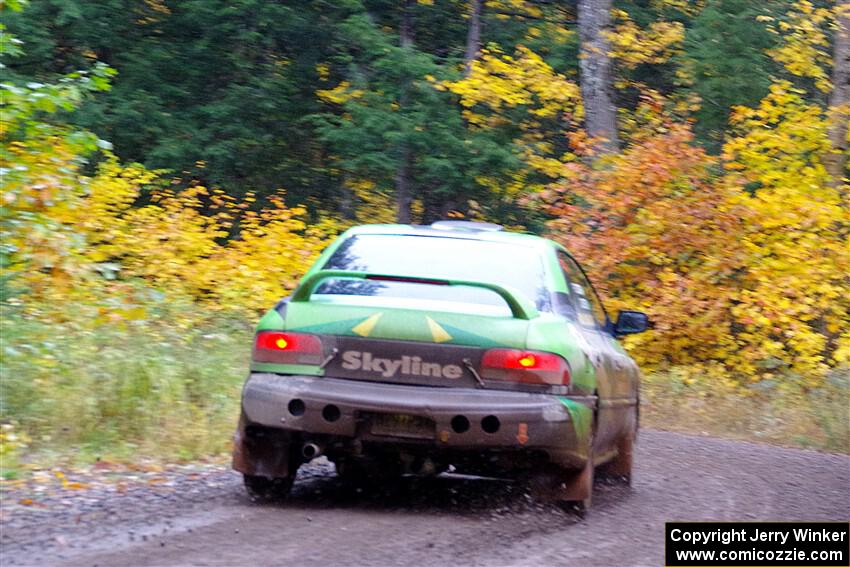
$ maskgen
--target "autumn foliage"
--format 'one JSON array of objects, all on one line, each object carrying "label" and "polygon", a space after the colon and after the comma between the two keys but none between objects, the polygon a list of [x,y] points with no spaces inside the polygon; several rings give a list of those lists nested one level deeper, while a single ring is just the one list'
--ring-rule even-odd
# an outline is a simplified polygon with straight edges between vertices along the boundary
[{"label": "autumn foliage", "polygon": [[[285,296],[338,229],[337,223],[315,216],[310,220],[304,207],[287,207],[283,192],[266,198],[261,207],[251,193],[240,199],[195,183],[172,185],[164,177],[137,164],[122,165],[95,136],[43,120],[60,106],[43,102],[51,96],[73,108],[73,91],[89,84],[75,85],[74,77],[58,90],[45,84],[16,89],[9,96],[18,112],[6,114],[3,155],[4,178],[0,224],[2,234],[3,288],[13,304],[21,304],[31,317],[57,321],[79,320],[91,325],[156,319],[156,313],[147,311],[163,293],[172,303],[196,303],[195,308],[183,309],[183,319],[170,322],[185,325],[201,322],[216,314],[236,314],[249,317]],[[92,172],[86,171],[86,159],[99,150],[103,158]]]},{"label": "autumn foliage", "polygon": [[[613,316],[620,308],[647,311],[654,329],[624,341],[645,371],[662,370],[646,382],[660,392],[684,384],[703,395],[721,384],[742,397],[771,385],[793,385],[818,409],[818,389],[850,368],[850,188],[839,170],[846,162],[848,103],[832,103],[832,55],[840,9],[802,0],[784,3],[652,1],[614,10],[609,35],[620,147],[603,156],[587,134],[579,68],[579,33],[565,24],[571,4],[494,0],[483,3],[487,36],[469,61],[461,60],[465,46],[445,42],[464,37],[466,3],[425,3],[297,7],[278,2],[257,14],[248,6],[229,7],[227,18],[197,2],[173,11],[143,2],[125,14],[80,2],[92,18],[122,18],[132,38],[102,49],[91,48],[89,22],[47,30],[17,19],[40,53],[62,54],[60,66],[1,82],[0,308],[4,317],[2,421],[19,421],[31,435],[50,435],[56,423],[76,423],[80,431],[67,437],[69,446],[115,430],[116,439],[142,439],[155,448],[177,430],[201,452],[222,442],[214,427],[229,427],[238,388],[251,320],[287,294],[337,232],[353,223],[392,222],[403,209],[418,223],[443,216],[487,220],[542,233],[564,244],[585,266]],[[394,30],[409,8],[421,33],[410,43]],[[116,148],[72,121],[86,109]],[[21,56],[20,42],[0,24],[0,53]],[[120,74],[92,57],[122,51]],[[168,80],[150,81],[153,68],[171,69]],[[73,61],[89,70],[62,75]],[[49,2],[27,8],[45,17]],[[198,62],[192,74],[172,66]],[[834,437],[846,446],[846,431],[836,427]],[[8,444],[5,428],[0,433],[0,456]],[[189,29],[177,42],[168,34]],[[409,192],[401,208],[400,186]]]},{"label": "autumn foliage", "polygon": [[557,218],[549,223],[552,233],[590,267],[598,285],[614,308],[638,308],[649,312],[655,331],[629,340],[635,354],[646,366],[688,366],[751,382],[792,372],[815,380],[828,368],[847,363],[850,342],[847,330],[850,307],[850,258],[848,210],[819,160],[828,150],[824,117],[817,107],[807,105],[788,85],[778,84],[756,109],[738,108],[732,117],[736,135],[728,140],[722,159],[710,156],[694,145],[689,125],[670,122],[660,114],[625,152],[593,162],[578,160],[565,165],[563,178],[540,196]]},{"label": "autumn foliage", "polygon": [[[549,215],[548,231],[588,266],[611,311],[630,307],[647,311],[654,322],[654,331],[628,340],[644,368],[681,366],[717,372],[735,381],[755,381],[788,373],[815,378],[850,359],[848,208],[822,162],[830,150],[827,112],[788,81],[777,81],[757,107],[735,107],[722,154],[714,157],[695,143],[690,121],[682,118],[682,105],[638,83],[642,101],[622,121],[627,147],[618,154],[596,157],[581,129],[583,111],[578,85],[521,45],[512,56],[493,48],[484,50],[466,77],[453,82],[424,77],[433,90],[454,93],[472,130],[498,131],[512,139],[522,165],[507,185],[481,175],[478,181],[505,200],[520,201]],[[67,102],[72,82],[54,92],[47,86],[16,89],[18,111],[7,126],[4,159],[11,167],[4,186],[3,231],[9,288],[25,292],[19,299],[34,316],[69,319],[68,303],[94,311],[93,324],[155,318],[151,292],[192,306],[173,322],[186,326],[215,314],[237,313],[249,317],[286,295],[343,223],[320,211],[286,205],[284,192],[258,200],[250,191],[241,198],[191,182],[173,184],[163,174],[121,163],[90,136],[64,126],[34,121],[38,112],[53,112],[37,106],[46,94]],[[386,217],[391,204],[368,179],[348,182],[360,205],[354,217],[365,222]],[[639,60],[642,56],[627,34],[617,43],[618,57]],[[83,157],[99,150],[103,157],[94,171],[85,171]],[[334,90],[341,103],[358,94],[342,84]],[[797,58],[794,68],[811,77],[819,55],[807,66]],[[565,126],[558,139],[545,137],[554,122]],[[677,34],[662,34],[664,50],[673,49]],[[787,41],[802,41],[796,30]],[[785,65],[790,52],[780,49]]]},{"label": "autumn foliage", "polygon": [[[72,184],[61,188],[63,198],[41,205],[37,213],[45,231],[33,231],[31,226],[19,225],[23,230],[8,230],[7,237],[16,250],[12,272],[18,272],[10,284],[28,288],[29,304],[42,315],[66,319],[61,310],[52,310],[48,306],[66,304],[68,300],[85,304],[98,304],[105,320],[146,319],[145,290],[163,292],[173,299],[197,303],[196,323],[214,314],[237,314],[250,317],[285,296],[339,227],[333,221],[309,221],[304,207],[286,207],[283,194],[271,197],[261,210],[252,210],[255,200],[251,195],[239,201],[219,190],[196,185],[174,191],[150,172],[138,166],[122,166],[111,157],[90,178],[78,173]],[[7,208],[28,202],[26,196],[6,192]],[[134,293],[120,297],[128,281],[145,284]],[[56,158],[50,166],[75,167]]]},{"label": "autumn foliage", "polygon": [[250,192],[240,199],[196,183],[181,184],[136,164],[122,165],[96,137],[52,120],[59,101],[74,107],[70,94],[88,85],[71,76],[61,89],[36,84],[16,89],[4,98],[19,112],[5,112],[2,156],[3,190],[0,211],[0,295],[3,320],[0,454],[5,473],[16,468],[17,455],[30,446],[89,449],[99,457],[104,450],[182,458],[226,451],[241,377],[250,324],[259,312],[284,297],[338,229],[335,222],[309,217],[305,208],[286,206],[283,192],[265,198],[261,206]]}]

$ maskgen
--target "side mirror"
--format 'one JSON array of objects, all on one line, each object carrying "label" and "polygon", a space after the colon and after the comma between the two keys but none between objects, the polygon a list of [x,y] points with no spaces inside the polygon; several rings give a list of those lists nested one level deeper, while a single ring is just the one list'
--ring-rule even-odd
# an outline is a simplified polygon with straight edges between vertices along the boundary
[{"label": "side mirror", "polygon": [[649,328],[649,319],[647,315],[641,312],[635,311],[620,311],[617,318],[614,328],[614,334],[618,336],[643,332]]}]

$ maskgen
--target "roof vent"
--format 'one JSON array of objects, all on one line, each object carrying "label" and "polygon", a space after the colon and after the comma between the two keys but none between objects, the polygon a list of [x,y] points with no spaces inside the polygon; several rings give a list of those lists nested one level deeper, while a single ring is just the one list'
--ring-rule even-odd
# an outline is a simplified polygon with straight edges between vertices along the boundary
[{"label": "roof vent", "polygon": [[444,220],[431,223],[432,228],[443,230],[450,230],[476,232],[478,231],[487,232],[494,232],[503,231],[504,227],[498,224],[482,222],[458,220]]}]

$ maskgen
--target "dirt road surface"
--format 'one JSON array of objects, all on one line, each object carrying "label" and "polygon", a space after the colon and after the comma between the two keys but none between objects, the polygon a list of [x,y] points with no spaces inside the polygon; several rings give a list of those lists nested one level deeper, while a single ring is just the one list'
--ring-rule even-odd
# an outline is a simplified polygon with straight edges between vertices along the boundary
[{"label": "dirt road surface", "polygon": [[336,480],[330,463],[319,461],[303,467],[289,503],[270,505],[254,504],[244,495],[238,475],[227,470],[173,474],[162,483],[106,492],[78,491],[73,497],[16,505],[11,493],[4,496],[0,538],[3,566],[26,565],[133,566],[195,565],[226,566],[257,565],[353,565],[422,566],[433,565],[538,566],[542,565],[663,566],[663,522],[683,520],[850,520],[850,456],[829,454],[667,432],[643,430],[638,443],[634,485],[631,489],[601,479],[595,488],[593,509],[586,519],[531,501],[524,487],[507,481],[450,476],[427,479],[404,479],[399,485],[372,491],[354,491]]}]

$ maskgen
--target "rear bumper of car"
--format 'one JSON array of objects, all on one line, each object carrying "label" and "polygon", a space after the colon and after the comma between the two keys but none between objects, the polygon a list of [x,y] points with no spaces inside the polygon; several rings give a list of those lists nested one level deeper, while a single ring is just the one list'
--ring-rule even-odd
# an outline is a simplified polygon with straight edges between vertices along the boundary
[{"label": "rear bumper of car", "polygon": [[[315,436],[357,439],[374,443],[416,443],[454,451],[503,450],[535,450],[545,452],[551,462],[570,468],[580,468],[586,462],[589,430],[576,426],[574,417],[558,397],[544,394],[495,390],[398,385],[327,377],[289,376],[266,373],[252,373],[244,386],[242,400],[242,428],[252,425],[287,431],[303,440]],[[402,426],[398,429],[375,426],[375,416],[390,416]],[[404,428],[405,421],[417,422],[418,428],[410,431]]]}]

